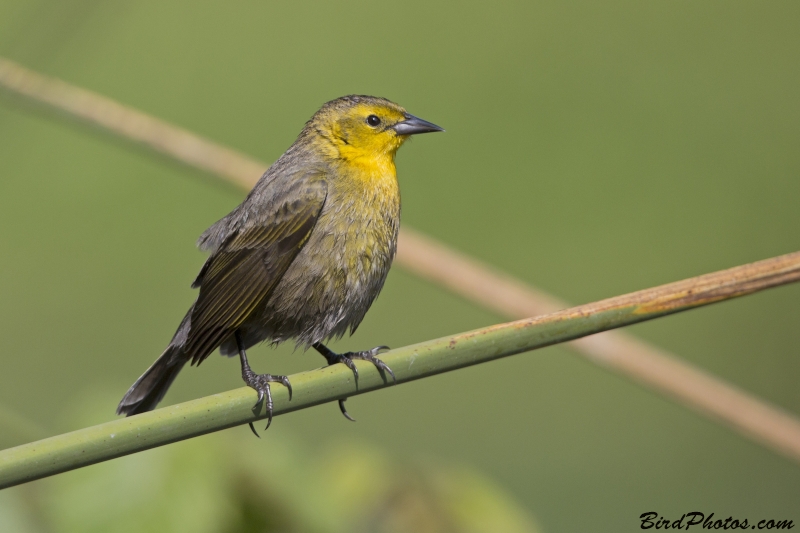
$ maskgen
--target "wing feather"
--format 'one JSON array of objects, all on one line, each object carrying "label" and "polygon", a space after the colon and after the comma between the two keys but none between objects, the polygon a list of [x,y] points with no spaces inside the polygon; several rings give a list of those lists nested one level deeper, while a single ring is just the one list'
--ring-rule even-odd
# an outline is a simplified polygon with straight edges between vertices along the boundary
[{"label": "wing feather", "polygon": [[[286,191],[259,206],[269,213],[250,213],[241,227],[231,233],[205,264],[195,283],[200,286],[200,293],[191,315],[191,324],[184,350],[192,358],[192,364],[198,364],[241,326],[267,299],[308,238],[322,210],[327,191],[324,179],[318,174],[293,179],[290,183],[284,182]],[[246,202],[241,209],[247,209]]]}]

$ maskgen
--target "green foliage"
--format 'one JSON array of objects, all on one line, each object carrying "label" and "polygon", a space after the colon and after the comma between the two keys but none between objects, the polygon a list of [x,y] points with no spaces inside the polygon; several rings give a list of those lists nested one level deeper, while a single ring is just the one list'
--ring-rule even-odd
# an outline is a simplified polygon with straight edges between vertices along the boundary
[{"label": "green foliage", "polygon": [[34,492],[28,485],[0,492],[0,530],[21,533],[136,533],[144,531],[155,533],[274,533],[534,533],[538,531],[529,515],[505,491],[475,471],[440,459],[401,461],[368,442],[359,439],[333,440],[312,446],[273,428],[259,440],[239,428],[220,434],[198,438],[67,473],[37,484]]}]

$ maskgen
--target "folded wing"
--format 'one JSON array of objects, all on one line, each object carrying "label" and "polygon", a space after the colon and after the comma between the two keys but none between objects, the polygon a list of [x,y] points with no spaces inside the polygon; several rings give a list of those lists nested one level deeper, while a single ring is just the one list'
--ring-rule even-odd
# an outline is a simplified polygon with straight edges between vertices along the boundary
[{"label": "folded wing", "polygon": [[192,359],[192,364],[198,364],[241,326],[261,304],[265,303],[289,266],[309,237],[323,208],[327,191],[324,179],[318,174],[307,174],[284,183],[281,191],[273,192],[266,208],[261,204],[263,213],[247,213],[248,202],[242,205],[243,213],[239,227],[233,229],[204,265],[195,283],[200,286],[200,293],[191,314],[191,324],[183,352]]}]

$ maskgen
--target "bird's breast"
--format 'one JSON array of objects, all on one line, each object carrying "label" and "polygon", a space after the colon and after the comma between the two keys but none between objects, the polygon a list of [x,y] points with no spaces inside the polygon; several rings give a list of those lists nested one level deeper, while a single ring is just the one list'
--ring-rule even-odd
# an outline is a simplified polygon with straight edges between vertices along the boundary
[{"label": "bird's breast", "polygon": [[320,228],[327,233],[326,243],[322,248],[334,252],[339,268],[343,268],[353,283],[364,283],[364,278],[387,269],[394,256],[400,219],[400,198],[396,175],[393,166],[389,169],[376,169],[369,173],[361,171],[344,174],[331,186]]},{"label": "bird's breast", "polygon": [[279,338],[294,337],[302,344],[309,344],[329,337],[342,335],[348,328],[355,329],[382,288],[395,254],[400,220],[400,198],[396,175],[392,172],[373,176],[339,174],[336,178],[328,181],[328,193],[323,210],[309,238],[273,293],[267,312],[274,325],[274,335]]}]

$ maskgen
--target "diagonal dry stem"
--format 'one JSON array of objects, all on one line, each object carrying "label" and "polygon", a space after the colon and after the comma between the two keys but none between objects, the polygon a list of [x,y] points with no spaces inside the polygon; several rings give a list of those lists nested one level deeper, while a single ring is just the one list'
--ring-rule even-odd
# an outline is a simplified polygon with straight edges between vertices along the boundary
[{"label": "diagonal dry stem", "polygon": [[[610,332],[573,341],[570,345],[589,360],[667,395],[795,461],[800,462],[800,422],[792,415],[730,384],[695,367],[672,354],[649,345],[625,333]],[[153,149],[186,164],[217,175],[248,189],[255,183],[267,165],[187,131],[92,92],[40,74],[0,57],[0,87],[38,102]],[[419,233],[404,228],[401,232],[397,261],[402,267],[510,318],[540,315],[568,307],[566,303],[491,268]]]},{"label": "diagonal dry stem", "polygon": [[[540,316],[480,329],[393,350],[382,355],[382,359],[393,369],[398,384],[520,353],[724,300],[800,280],[800,252],[783,256]],[[106,460],[260,419],[267,415],[262,411],[257,417],[252,410],[255,390],[242,388],[141,414],[9,449],[0,451],[0,489]],[[273,415],[278,415],[389,386],[393,381],[386,381],[371,363],[358,361],[360,378],[357,387],[351,370],[340,364],[291,376],[293,399],[289,401],[287,389],[275,390]]]}]

